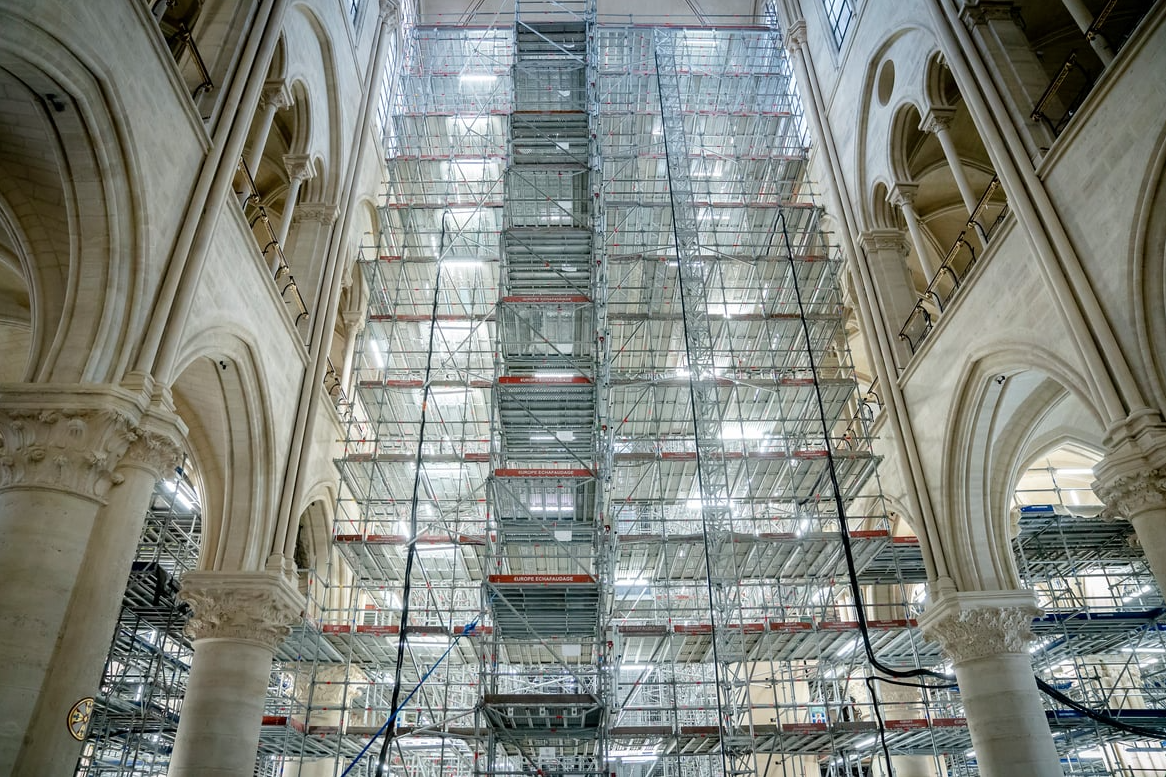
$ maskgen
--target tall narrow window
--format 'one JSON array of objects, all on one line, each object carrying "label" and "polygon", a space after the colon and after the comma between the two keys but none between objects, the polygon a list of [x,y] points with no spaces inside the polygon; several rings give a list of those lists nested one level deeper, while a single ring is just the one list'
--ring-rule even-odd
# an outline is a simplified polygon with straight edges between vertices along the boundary
[{"label": "tall narrow window", "polygon": [[362,0],[349,0],[349,13],[354,28],[356,27],[360,11]]},{"label": "tall narrow window", "polygon": [[836,45],[840,48],[846,36],[854,16],[854,9],[852,0],[823,0],[827,17]]}]

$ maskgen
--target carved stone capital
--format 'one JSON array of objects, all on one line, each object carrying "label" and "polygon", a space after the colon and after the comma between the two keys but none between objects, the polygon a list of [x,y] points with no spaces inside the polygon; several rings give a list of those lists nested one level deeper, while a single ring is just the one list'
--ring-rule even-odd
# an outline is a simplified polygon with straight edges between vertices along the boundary
[{"label": "carved stone capital", "polygon": [[864,232],[860,235],[860,243],[867,252],[878,252],[889,251],[901,256],[906,256],[909,252],[909,245],[906,237],[902,231],[897,229],[877,229]]},{"label": "carved stone capital", "polygon": [[[337,708],[346,702],[351,702],[355,692],[349,688],[350,683],[355,684],[361,682],[362,678],[358,668],[352,667],[350,676],[349,667],[341,664],[331,666],[322,666],[316,670],[311,687],[310,704],[315,708]],[[304,698],[306,704],[310,699]]]},{"label": "carved stone capital", "polygon": [[317,222],[327,227],[333,226],[338,216],[338,209],[335,205],[324,203],[302,203],[296,206],[292,220],[297,223],[306,222]]},{"label": "carved stone capital", "polygon": [[1166,511],[1166,469],[1146,469],[1115,477],[1105,482],[1095,481],[1092,486],[1094,491],[1107,507],[1102,516],[1112,519],[1117,518],[1129,520],[1147,511]]},{"label": "carved stone capital", "polygon": [[139,425],[133,431],[133,437],[121,462],[121,466],[134,466],[151,472],[155,478],[171,477],[175,469],[181,462],[183,454],[183,440],[187,430],[181,419],[170,413],[154,408],[144,416]]},{"label": "carved stone capital", "polygon": [[274,650],[291,632],[292,627],[301,621],[303,613],[303,598],[296,586],[283,575],[267,572],[222,573],[218,572],[190,572],[183,578],[180,596],[192,606],[193,614],[186,627],[186,632],[193,640],[210,639],[227,639],[255,644]]},{"label": "carved stone capital", "polygon": [[930,606],[920,620],[925,638],[939,643],[944,653],[957,665],[970,661],[1003,654],[1026,654],[1028,646],[1035,638],[1031,628],[1032,619],[1040,614],[1031,593],[1023,591],[1001,591],[949,594]]},{"label": "carved stone capital", "polygon": [[312,159],[309,155],[303,154],[287,154],[282,157],[282,159],[290,181],[295,181],[304,182],[313,178],[315,174],[315,169],[312,163]]},{"label": "carved stone capital", "polygon": [[124,479],[114,471],[135,437],[133,417],[121,409],[107,408],[0,409],[0,490],[15,487],[45,488],[69,492],[97,500],[102,499],[111,487]]},{"label": "carved stone capital", "polygon": [[1020,19],[1020,11],[1013,3],[1006,0],[968,0],[959,11],[960,18],[969,29],[982,25],[1001,21],[1015,23]]},{"label": "carved stone capital", "polygon": [[273,79],[265,82],[260,98],[259,106],[262,111],[270,107],[280,111],[289,107],[295,102],[285,79]]},{"label": "carved stone capital", "polygon": [[1166,510],[1166,423],[1158,412],[1142,408],[1108,428],[1104,442],[1109,453],[1094,467],[1095,481],[1091,487],[1106,506],[1103,517],[1111,519],[1132,519],[1145,512]]},{"label": "carved stone capital", "polygon": [[790,25],[786,31],[785,42],[786,48],[792,52],[796,53],[801,51],[807,42],[807,25],[804,19],[799,19]]},{"label": "carved stone capital", "polygon": [[368,317],[359,311],[344,311],[339,315],[347,333],[357,334],[363,331]]},{"label": "carved stone capital", "polygon": [[888,197],[888,201],[895,206],[901,208],[905,209],[913,207],[918,191],[919,185],[903,183],[896,183],[891,187]]},{"label": "carved stone capital", "polygon": [[922,118],[919,129],[924,132],[937,135],[949,128],[955,113],[954,109],[947,108],[931,107]]}]

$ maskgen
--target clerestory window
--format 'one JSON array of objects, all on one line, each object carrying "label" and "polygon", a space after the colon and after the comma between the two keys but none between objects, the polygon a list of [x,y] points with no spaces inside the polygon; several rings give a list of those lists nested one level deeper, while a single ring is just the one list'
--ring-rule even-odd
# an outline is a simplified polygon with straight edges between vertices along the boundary
[{"label": "clerestory window", "polygon": [[840,49],[854,17],[854,5],[852,0],[823,0],[825,10],[832,34],[836,44]]}]

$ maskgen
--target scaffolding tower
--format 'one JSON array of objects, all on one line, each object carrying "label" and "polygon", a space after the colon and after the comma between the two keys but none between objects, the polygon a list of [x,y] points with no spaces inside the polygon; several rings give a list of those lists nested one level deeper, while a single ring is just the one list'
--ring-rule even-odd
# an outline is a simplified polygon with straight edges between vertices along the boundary
[{"label": "scaffolding tower", "polygon": [[[289,775],[375,775],[378,745],[358,758],[395,712],[385,774],[668,777],[878,774],[882,750],[936,776],[977,774],[958,690],[901,690],[873,684],[855,605],[862,594],[872,649],[884,665],[945,668],[944,658],[917,628],[926,577],[917,540],[891,519],[879,492],[869,410],[860,399],[844,335],[839,256],[826,239],[805,177],[808,142],[789,62],[776,29],[751,19],[718,19],[691,26],[597,17],[592,1],[519,3],[514,15],[408,20],[385,127],[388,179],[378,240],[358,262],[371,301],[356,357],[354,405],[342,455],[332,563],[307,575],[309,618],[280,649],[262,733],[260,772]],[[1079,700],[1141,725],[1161,725],[1163,612],[1144,560],[1111,523],[1101,543],[1092,522],[1054,506],[1021,514],[1015,548],[1023,582],[1043,597],[1033,661],[1040,675]],[[1129,737],[1050,704],[1048,715],[1068,774],[1153,774],[1161,744]],[[847,584],[852,563],[861,590]]]}]

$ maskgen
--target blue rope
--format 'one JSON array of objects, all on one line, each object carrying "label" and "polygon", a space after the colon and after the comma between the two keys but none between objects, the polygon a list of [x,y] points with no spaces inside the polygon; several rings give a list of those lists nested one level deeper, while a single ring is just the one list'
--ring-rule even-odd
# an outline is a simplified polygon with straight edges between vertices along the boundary
[{"label": "blue rope", "polygon": [[390,715],[384,724],[361,750],[350,765],[342,772],[341,777],[346,777],[359,763],[369,749],[394,721],[399,713],[438,667],[448,656],[452,651],[458,640],[463,637],[472,635],[478,624],[477,619],[463,627],[462,631],[454,637],[450,645],[442,655],[420,679],[418,683],[406,697]]}]

